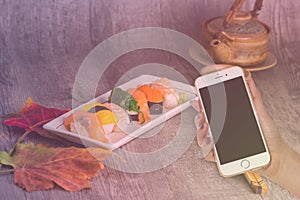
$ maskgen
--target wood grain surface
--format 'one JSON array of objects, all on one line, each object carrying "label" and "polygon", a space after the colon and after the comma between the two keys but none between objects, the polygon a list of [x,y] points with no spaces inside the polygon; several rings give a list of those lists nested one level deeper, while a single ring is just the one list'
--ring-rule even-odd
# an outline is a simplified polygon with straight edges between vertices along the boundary
[{"label": "wood grain surface", "polygon": [[[215,16],[224,15],[234,1],[204,0],[91,0],[80,1],[72,0],[0,0],[0,115],[17,111],[29,95],[36,102],[46,106],[69,109],[72,105],[72,91],[76,76],[81,64],[90,51],[101,42],[122,31],[143,27],[161,27],[176,30],[201,43],[201,26],[204,21]],[[13,174],[0,175],[0,200],[17,199],[69,199],[73,200],[92,199],[222,199],[295,199],[288,191],[267,179],[269,191],[266,195],[258,195],[253,193],[242,175],[231,178],[221,178],[215,164],[198,158],[199,148],[194,140],[179,158],[158,170],[146,173],[128,173],[108,167],[101,171],[91,182],[92,188],[72,193],[64,191],[58,187],[51,190],[28,193],[13,184]],[[272,28],[271,50],[278,59],[278,64],[273,68],[263,71],[252,73],[265,103],[266,107],[285,141],[300,153],[300,50],[300,0],[285,0],[269,1],[265,0],[259,18]],[[189,62],[177,55],[166,51],[151,49],[144,49],[131,52],[120,57],[111,64],[99,81],[96,93],[98,95],[110,89],[129,71],[137,66],[148,63],[159,63],[170,67],[181,74],[190,84],[199,75]],[[125,145],[122,150],[136,152],[149,152],[161,148],[174,138],[181,119],[179,115],[164,124],[158,135],[152,137],[137,139]],[[3,135],[0,139],[0,151],[8,151],[24,131],[17,128],[10,128],[0,124],[0,131]],[[54,146],[68,146],[73,144],[46,139],[32,133],[25,142],[48,143]],[[254,1],[248,1],[243,9],[252,9]],[[194,134],[195,130],[192,128],[187,134]]]}]

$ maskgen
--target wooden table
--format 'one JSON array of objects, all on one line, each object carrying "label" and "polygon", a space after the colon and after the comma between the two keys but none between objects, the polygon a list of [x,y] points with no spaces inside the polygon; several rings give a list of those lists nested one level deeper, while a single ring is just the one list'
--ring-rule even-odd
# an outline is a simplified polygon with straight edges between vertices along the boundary
[{"label": "wooden table", "polygon": [[[61,108],[72,107],[72,90],[76,75],[83,60],[96,45],[113,35],[122,31],[143,27],[161,27],[175,30],[183,33],[197,41],[201,39],[201,25],[203,21],[212,17],[225,14],[233,1],[223,1],[213,0],[207,1],[185,0],[134,0],[130,1],[122,0],[101,1],[97,0],[81,1],[62,0],[57,1],[14,0],[14,1],[0,1],[0,115],[17,111],[29,95],[36,102],[46,106]],[[71,193],[57,187],[53,190],[28,193],[13,184],[13,174],[2,175],[0,179],[0,199],[154,199],[296,199],[288,191],[266,179],[269,189],[267,195],[258,195],[253,193],[243,177],[223,178],[219,175],[215,164],[198,158],[199,148],[194,141],[177,160],[159,170],[143,173],[127,173],[108,167],[101,171],[98,177],[91,179],[92,189]],[[300,109],[299,95],[300,91],[300,13],[300,2],[296,0],[288,1],[265,1],[259,18],[272,27],[271,51],[275,54],[279,62],[274,68],[252,74],[262,94],[266,107],[285,141],[300,153],[300,127],[299,123]],[[130,52],[115,60],[105,72],[98,85],[96,94],[100,94],[112,88],[121,76],[136,66],[147,63],[160,63],[171,67],[181,73],[191,83],[199,74],[183,57],[165,51],[149,49]],[[137,139],[125,145],[123,149],[136,152],[150,152],[161,148],[175,137],[179,115],[165,123],[160,133],[147,139]],[[0,139],[0,151],[9,150],[24,130],[16,128],[9,128],[1,124],[0,131],[3,135]],[[32,133],[24,142],[48,143],[54,146],[65,146],[62,142],[43,138]],[[250,9],[253,2],[247,2],[246,9]]]}]

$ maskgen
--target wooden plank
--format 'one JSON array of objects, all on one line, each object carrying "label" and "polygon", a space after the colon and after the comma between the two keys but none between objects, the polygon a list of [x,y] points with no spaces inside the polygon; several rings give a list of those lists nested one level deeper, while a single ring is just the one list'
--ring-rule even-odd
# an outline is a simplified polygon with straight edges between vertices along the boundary
[{"label": "wooden plank", "polygon": [[260,17],[272,28],[272,36],[271,40],[273,49],[272,49],[276,54],[279,60],[279,65],[283,70],[287,69],[289,74],[289,75],[285,77],[289,77],[289,85],[291,93],[299,91],[300,85],[299,87],[300,80],[299,67],[299,44],[300,38],[299,34],[296,34],[300,28],[300,23],[299,12],[300,6],[297,2],[293,1],[288,1],[275,4],[269,1],[264,1],[264,5],[262,13]]}]

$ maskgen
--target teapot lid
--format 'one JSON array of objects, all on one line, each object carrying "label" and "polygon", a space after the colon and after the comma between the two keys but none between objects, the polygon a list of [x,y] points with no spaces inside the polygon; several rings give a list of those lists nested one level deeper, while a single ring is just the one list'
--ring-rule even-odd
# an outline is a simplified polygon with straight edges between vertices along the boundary
[{"label": "teapot lid", "polygon": [[245,12],[239,11],[233,19],[232,22],[224,26],[224,21],[225,17],[217,17],[210,20],[205,24],[207,30],[213,35],[217,35],[217,34],[222,32],[231,37],[237,39],[252,39],[265,35],[269,33],[270,29],[268,26],[257,20],[257,18],[252,18],[251,14]]},{"label": "teapot lid", "polygon": [[231,7],[226,16],[214,18],[206,22],[205,25],[206,28],[210,33],[213,37],[218,37],[221,33],[225,35],[231,39],[256,39],[262,37],[266,35],[270,32],[270,28],[265,24],[261,22],[257,19],[258,11],[261,10],[263,0],[256,0],[254,6],[253,11],[248,12],[242,11],[240,9],[242,5],[246,0],[235,0]]}]

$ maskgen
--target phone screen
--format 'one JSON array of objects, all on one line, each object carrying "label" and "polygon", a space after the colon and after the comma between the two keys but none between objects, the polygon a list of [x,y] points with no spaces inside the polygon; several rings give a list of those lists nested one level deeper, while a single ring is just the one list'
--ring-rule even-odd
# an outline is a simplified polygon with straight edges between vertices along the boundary
[{"label": "phone screen", "polygon": [[[244,84],[242,77],[238,77],[227,81],[199,89],[200,94],[202,99],[204,108],[206,112],[211,131],[215,141],[215,145],[221,165],[237,160],[264,152],[266,151],[258,125]],[[224,84],[226,99],[226,108],[225,119],[223,128],[217,137],[214,132],[217,127],[212,127],[211,118],[211,114],[212,108],[210,92],[216,89],[219,84]],[[216,141],[215,138],[218,138]]]}]

